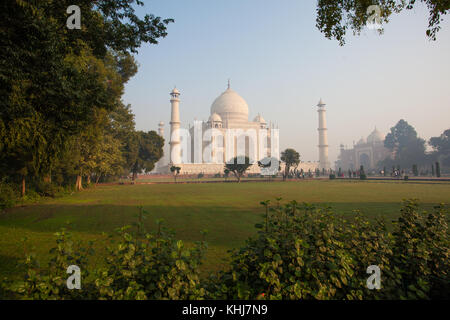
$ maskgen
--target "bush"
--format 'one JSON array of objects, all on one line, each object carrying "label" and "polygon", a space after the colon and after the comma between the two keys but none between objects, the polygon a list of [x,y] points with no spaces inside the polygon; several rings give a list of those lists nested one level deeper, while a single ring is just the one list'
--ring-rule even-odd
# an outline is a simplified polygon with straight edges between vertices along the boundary
[{"label": "bush", "polygon": [[[220,299],[438,299],[448,299],[450,291],[449,241],[445,219],[445,209],[441,206],[436,208],[434,213],[427,215],[419,212],[416,201],[406,201],[402,209],[402,215],[396,223],[393,234],[387,233],[382,219],[373,224],[359,214],[349,222],[342,216],[336,215],[328,208],[318,209],[305,204],[300,206],[295,202],[271,209],[266,223],[256,225],[260,230],[257,236],[248,240],[243,248],[233,251],[230,269],[212,277],[208,286],[209,298]],[[367,275],[366,270],[369,265],[378,265],[381,270],[381,290],[369,290],[366,286]]]},{"label": "bush", "polygon": [[393,235],[392,252],[389,257],[391,266],[387,273],[387,284],[385,292],[386,298],[409,299],[450,299],[450,273],[448,228],[446,218],[448,212],[443,205],[436,206],[432,213],[420,212],[417,201],[410,200],[405,202],[401,210],[401,215],[395,224]]},{"label": "bush", "polygon": [[335,179],[336,179],[336,175],[334,174],[330,174],[329,177],[330,180]]},{"label": "bush", "polygon": [[359,215],[351,226],[341,217],[337,216],[329,209],[317,209],[307,204],[299,205],[294,201],[286,205],[271,209],[267,223],[256,225],[261,229],[256,237],[249,239],[243,248],[233,252],[230,270],[219,274],[213,281],[214,286],[208,290],[217,293],[212,297],[223,299],[252,299],[261,298],[262,293],[266,299],[361,299],[372,294],[365,286],[367,266],[380,263],[386,254],[387,240],[383,233],[384,224],[370,224]]},{"label": "bush", "polygon": [[[295,200],[285,205],[278,203],[271,208],[268,201],[262,202],[265,208],[264,222],[254,225],[259,230],[257,235],[247,240],[242,248],[233,251],[229,267],[206,280],[200,281],[198,270],[206,247],[204,240],[189,248],[184,248],[183,242],[174,240],[173,233],[162,228],[161,221],[157,221],[157,231],[150,233],[145,232],[143,222],[147,213],[141,208],[135,232],[129,226],[118,229],[119,241],[112,237],[103,268],[89,275],[87,256],[93,253],[91,246],[85,247],[74,243],[66,229],[56,234],[57,246],[50,251],[51,257],[47,270],[40,268],[34,255],[27,253],[25,258],[26,274],[21,282],[6,281],[2,283],[4,293],[27,299],[268,299],[450,299],[450,287],[449,236],[446,219],[449,212],[442,204],[429,213],[420,211],[416,200],[405,201],[392,233],[387,232],[383,219],[372,222],[357,212],[349,219],[335,213],[329,208],[320,208],[304,203],[299,205]],[[68,290],[66,286],[67,267],[73,264],[79,266],[83,277],[81,290]],[[367,269],[369,265],[377,265],[381,270],[381,290],[369,290],[365,284],[368,278]]]},{"label": "bush", "polygon": [[173,300],[184,299],[201,299],[204,295],[204,290],[200,285],[198,269],[202,258],[205,247],[205,242],[198,243],[192,248],[187,249],[181,240],[175,241],[171,233],[161,230],[159,221],[158,233],[148,233],[141,239],[133,237],[127,230],[127,226],[118,230],[122,240],[117,244],[108,248],[108,256],[106,260],[109,268],[99,271],[95,283],[99,298],[119,300],[127,299],[169,299]]},{"label": "bush", "polygon": [[34,187],[35,191],[41,196],[44,197],[51,197],[53,198],[62,195],[65,191],[64,187],[58,186],[49,182],[39,181],[38,181],[34,183]]},{"label": "bush", "polygon": [[[51,259],[46,269],[40,268],[39,263],[33,254],[27,253],[24,262],[26,273],[22,281],[15,282],[6,281],[2,284],[4,292],[26,299],[112,299],[117,300],[140,299],[201,299],[205,294],[204,290],[200,285],[198,270],[206,245],[204,241],[198,242],[191,248],[184,248],[183,242],[174,240],[172,233],[161,227],[162,221],[157,221],[158,227],[157,232],[145,233],[143,226],[146,212],[141,209],[137,225],[137,232],[130,232],[131,226],[126,226],[117,230],[119,242],[112,235],[105,259],[104,267],[89,274],[88,261],[88,256],[94,253],[90,242],[89,247],[83,247],[80,243],[74,244],[71,238],[71,234],[65,229],[55,234],[57,246],[50,250]],[[82,270],[82,285],[81,290],[69,290],[66,284],[67,276],[66,271],[69,265],[77,265]]]},{"label": "bush", "polygon": [[16,203],[19,197],[19,196],[14,187],[14,185],[10,184],[3,180],[4,181],[0,181],[0,211],[2,211],[7,208],[13,207]]},{"label": "bush", "polygon": [[26,191],[25,195],[23,198],[24,201],[31,202],[36,202],[40,200],[42,198],[40,194],[33,189],[31,188],[27,188]]},{"label": "bush", "polygon": [[[47,268],[42,268],[40,263],[35,254],[27,249],[25,252],[25,258],[20,264],[27,270],[22,281],[17,281],[13,282],[6,279],[3,284],[3,290],[13,295],[26,299],[40,300],[71,299],[92,299],[97,297],[92,284],[88,282],[83,282],[84,278],[89,276],[89,271],[87,267],[88,255],[93,253],[91,248],[86,249],[82,247],[80,242],[74,243],[71,235],[65,227],[59,232],[55,233],[57,246],[50,250],[51,257],[49,262]],[[69,265],[77,265],[82,271],[82,290],[68,290],[66,282],[68,276],[66,271]]]}]

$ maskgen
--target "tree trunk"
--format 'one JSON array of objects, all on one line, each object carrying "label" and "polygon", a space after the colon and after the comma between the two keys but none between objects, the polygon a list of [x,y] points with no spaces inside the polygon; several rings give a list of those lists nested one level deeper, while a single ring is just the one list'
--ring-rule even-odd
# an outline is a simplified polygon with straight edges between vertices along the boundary
[{"label": "tree trunk", "polygon": [[26,179],[24,174],[22,177],[22,187],[21,194],[23,198],[25,196],[26,188]]},{"label": "tree trunk", "polygon": [[101,176],[101,174],[99,174],[96,179],[95,185],[96,187]]},{"label": "tree trunk", "polygon": [[87,184],[90,185],[91,183],[91,177],[90,173],[87,177]]},{"label": "tree trunk", "polygon": [[81,175],[77,175],[76,182],[76,189],[77,191],[81,191],[82,189],[82,177]]},{"label": "tree trunk", "polygon": [[137,176],[137,173],[135,172],[133,172],[132,177],[132,183],[134,184],[136,180]]}]

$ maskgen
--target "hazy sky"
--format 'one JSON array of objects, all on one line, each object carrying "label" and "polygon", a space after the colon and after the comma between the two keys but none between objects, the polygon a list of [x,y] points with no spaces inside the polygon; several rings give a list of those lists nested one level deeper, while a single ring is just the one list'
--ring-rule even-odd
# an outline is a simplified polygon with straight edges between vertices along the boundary
[{"label": "hazy sky", "polygon": [[181,92],[180,111],[182,126],[186,127],[195,119],[208,120],[212,101],[226,89],[227,79],[231,77],[231,85],[249,104],[250,121],[259,113],[267,120],[279,124],[281,149],[291,147],[300,152],[302,161],[318,161],[317,104],[321,97],[327,105],[328,134],[330,159],[332,164],[337,158],[340,142],[351,147],[353,142],[369,135],[375,126],[384,134],[402,118],[415,127],[420,136],[428,140],[432,136],[437,136],[450,127],[450,18],[444,21],[436,42],[429,41],[424,34],[429,20],[426,8],[419,4],[416,9],[392,17],[383,35],[379,36],[375,31],[367,29],[359,36],[347,35],[347,45],[341,48],[336,40],[328,40],[315,27],[316,1],[282,0],[278,1],[246,0],[145,0],[146,6],[139,13],[149,12],[164,18],[175,18],[175,23],[169,25],[168,36],[157,45],[144,45],[136,57],[140,65],[138,74],[127,84],[124,102],[131,104],[136,117],[136,125],[139,130],[156,130],[159,121],[165,121],[166,140],[168,139],[170,115],[169,93],[175,84]]}]

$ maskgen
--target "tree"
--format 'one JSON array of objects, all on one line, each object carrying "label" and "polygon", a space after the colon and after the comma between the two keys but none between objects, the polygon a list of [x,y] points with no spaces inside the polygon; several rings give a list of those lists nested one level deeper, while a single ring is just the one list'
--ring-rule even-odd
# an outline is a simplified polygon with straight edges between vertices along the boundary
[{"label": "tree", "polygon": [[411,167],[412,164],[423,164],[426,162],[425,147],[425,140],[418,137],[415,129],[404,120],[402,118],[395,126],[391,128],[391,132],[387,134],[383,145],[392,152],[393,158],[384,162],[385,166],[389,164],[386,162],[393,162],[403,167]]},{"label": "tree", "polygon": [[180,174],[181,168],[181,167],[176,166],[172,165],[170,168],[170,170],[173,174],[175,182],[176,184],[177,180],[177,176]]},{"label": "tree", "polygon": [[122,154],[124,171],[128,173],[132,171],[132,168],[135,163],[138,156],[139,147],[138,140],[136,137],[134,115],[131,111],[131,105],[124,105],[121,101],[109,115],[109,121],[105,129],[112,137],[120,142],[120,150]]},{"label": "tree", "polygon": [[432,155],[435,159],[439,159],[441,162],[443,166],[450,167],[450,129],[446,129],[439,137],[434,137],[430,138],[429,143],[429,145],[433,148],[433,152]]},{"label": "tree", "polygon": [[[62,165],[61,159],[66,153],[67,147],[77,140],[81,143],[80,137],[96,119],[97,114],[102,111],[111,111],[120,99],[126,81],[136,73],[137,67],[131,53],[135,53],[142,43],[158,44],[158,39],[167,35],[166,28],[172,19],[164,19],[146,14],[142,19],[135,14],[134,5],[143,5],[142,1],[101,0],[97,1],[84,0],[76,1],[82,12],[82,29],[74,31],[66,28],[66,8],[73,3],[69,1],[39,0],[10,0],[2,2],[0,9],[0,110],[0,175],[12,177],[21,176],[23,192],[25,190],[25,176],[50,176],[56,165]],[[64,165],[58,172],[71,172],[70,168]],[[81,175],[76,185],[81,186]],[[74,158],[83,158],[80,154]]]},{"label": "tree", "polygon": [[250,161],[249,157],[239,156],[234,158],[230,160],[232,161],[226,163],[225,166],[225,170],[229,170],[229,172],[233,172],[233,173],[237,179],[237,182],[240,183],[241,179],[241,178],[244,174],[252,165]]},{"label": "tree", "polygon": [[154,131],[145,132],[141,131],[136,132],[136,137],[138,144],[138,154],[136,159],[132,167],[132,179],[134,183],[138,173],[143,172],[149,172],[154,169],[155,164],[163,155],[164,138],[160,136]]},{"label": "tree", "polygon": [[[374,16],[375,10],[369,7],[375,5],[380,9],[379,23],[388,23],[390,16],[394,13],[399,13],[405,9],[410,10],[414,8],[417,0],[319,0],[317,6],[316,27],[329,39],[334,39],[338,41],[340,45],[345,45],[345,37],[347,30],[351,29],[355,35],[359,35],[361,31]],[[429,23],[426,32],[427,37],[431,40],[436,40],[437,33],[441,27],[442,16],[448,13],[450,6],[450,2],[446,0],[420,0],[427,5],[429,12]],[[378,33],[383,34],[382,27]]]},{"label": "tree", "polygon": [[96,177],[95,185],[97,185],[99,181],[102,176],[114,176],[123,173],[123,169],[124,159],[120,150],[120,143],[121,142],[109,135],[103,135],[101,139],[98,144],[96,151],[93,157],[93,161],[95,164],[92,171]]},{"label": "tree", "polygon": [[293,149],[287,148],[289,149],[287,149],[281,153],[281,159],[285,164],[285,166],[283,176],[283,181],[285,181],[288,176],[290,172],[290,168],[294,166],[297,167],[300,162],[300,156],[298,152]]}]

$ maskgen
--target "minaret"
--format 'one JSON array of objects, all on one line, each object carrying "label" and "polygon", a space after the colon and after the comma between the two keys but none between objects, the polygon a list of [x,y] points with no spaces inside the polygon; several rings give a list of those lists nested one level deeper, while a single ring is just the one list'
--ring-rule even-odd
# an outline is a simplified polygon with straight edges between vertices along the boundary
[{"label": "minaret", "polygon": [[160,121],[162,122],[159,122],[158,127],[158,135],[162,137],[164,137],[164,122]]},{"label": "minaret", "polygon": [[179,103],[179,97],[180,93],[177,88],[174,88],[170,94],[171,96],[171,111],[170,132],[171,136],[170,137],[170,164],[177,164],[181,163],[180,135],[179,129],[180,129]]},{"label": "minaret", "polygon": [[[164,143],[163,151],[163,155],[159,161],[155,164],[155,168],[153,171],[156,173],[163,173],[162,170],[163,166],[164,168],[165,157],[166,159],[165,155],[166,151],[165,150],[166,143]],[[158,125],[158,135],[163,138],[164,138],[164,122],[160,121]]]},{"label": "minaret", "polygon": [[326,169],[326,170],[330,169],[330,164],[328,158],[328,142],[327,135],[326,116],[326,112],[325,105],[321,98],[318,104],[319,124],[318,132],[319,134],[319,170]]}]

